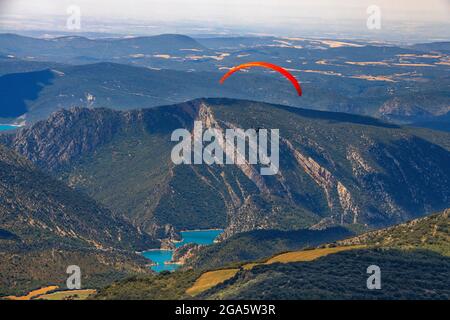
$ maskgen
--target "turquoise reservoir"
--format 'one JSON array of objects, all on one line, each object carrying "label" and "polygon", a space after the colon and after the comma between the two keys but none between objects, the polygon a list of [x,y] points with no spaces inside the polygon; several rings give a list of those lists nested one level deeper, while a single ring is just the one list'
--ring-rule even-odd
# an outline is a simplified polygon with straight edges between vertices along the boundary
[{"label": "turquoise reservoir", "polygon": [[174,244],[177,248],[182,246],[186,244],[193,243],[200,245],[209,245],[214,243],[214,240],[225,230],[200,230],[196,231],[181,231],[182,241]]},{"label": "turquoise reservoir", "polygon": [[152,266],[151,269],[157,272],[166,271],[172,271],[176,270],[179,266],[175,264],[166,264],[166,262],[168,262],[172,260],[173,251],[171,250],[151,250],[153,251],[148,251],[143,253],[143,256],[148,259],[155,263],[157,265]]},{"label": "turquoise reservoir", "polygon": [[14,130],[18,128],[18,126],[5,124],[0,124],[0,131],[3,131]]},{"label": "turquoise reservoir", "polygon": [[[183,245],[192,243],[202,245],[208,245],[213,244],[215,239],[224,231],[222,230],[197,230],[193,231],[181,231],[182,241],[174,243],[177,248],[183,246]],[[172,259],[173,254],[173,250],[152,250],[141,253],[143,256],[156,264],[150,268],[155,272],[168,271],[174,271],[180,266],[176,264],[168,264]]]}]

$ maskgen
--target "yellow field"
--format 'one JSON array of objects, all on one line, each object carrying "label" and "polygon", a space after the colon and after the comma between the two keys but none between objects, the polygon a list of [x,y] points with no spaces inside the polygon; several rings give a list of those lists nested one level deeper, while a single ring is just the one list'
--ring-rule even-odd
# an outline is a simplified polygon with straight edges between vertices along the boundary
[{"label": "yellow field", "polygon": [[291,252],[286,253],[278,255],[268,260],[265,264],[298,262],[311,261],[316,259],[327,255],[349,250],[362,248],[365,246],[351,246],[343,247],[327,248],[311,250]]},{"label": "yellow field", "polygon": [[37,299],[48,300],[64,300],[68,299],[73,300],[85,300],[91,295],[95,294],[97,291],[93,289],[88,289],[86,290],[74,290],[60,291],[49,294],[42,295],[38,297],[37,298]]},{"label": "yellow field", "polygon": [[243,266],[244,271],[245,270],[250,270],[254,267],[262,263],[250,263]]},{"label": "yellow field", "polygon": [[30,292],[26,295],[17,297],[18,296],[10,296],[6,297],[6,299],[13,300],[31,300],[31,299],[45,294],[49,292],[54,291],[59,288],[57,287],[59,286],[47,286],[49,287],[44,287]]},{"label": "yellow field", "polygon": [[222,270],[212,271],[204,273],[199,277],[191,288],[187,289],[186,293],[192,296],[194,296],[211,288],[233,277],[240,269],[224,269]]},{"label": "yellow field", "polygon": [[[364,248],[364,245],[360,245],[356,246],[348,246],[298,251],[284,253],[273,257],[263,263],[250,263],[243,266],[243,269],[250,270],[257,265],[279,263],[284,263],[301,262],[312,261],[321,257],[340,252],[351,250]],[[203,274],[197,279],[193,286],[186,291],[187,294],[194,296],[199,294],[233,277],[240,269],[223,269],[221,270],[211,271]]]}]

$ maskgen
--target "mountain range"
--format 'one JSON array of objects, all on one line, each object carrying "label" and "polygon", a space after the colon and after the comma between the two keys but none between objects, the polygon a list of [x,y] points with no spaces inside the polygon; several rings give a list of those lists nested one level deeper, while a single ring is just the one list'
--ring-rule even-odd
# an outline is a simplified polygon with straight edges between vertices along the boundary
[{"label": "mountain range", "polygon": [[[449,136],[445,133],[400,127],[371,118],[347,114],[321,112],[255,102],[225,99],[200,99],[181,104],[133,111],[116,111],[105,109],[75,108],[54,113],[51,117],[4,139],[8,146],[34,163],[41,169],[64,181],[70,186],[87,194],[109,209],[126,215],[134,225],[154,236],[156,231],[206,228],[226,228],[225,238],[235,233],[257,229],[272,229],[291,230],[305,227],[320,228],[336,225],[347,225],[364,228],[383,227],[411,219],[449,206],[450,197]],[[170,137],[174,130],[180,128],[192,129],[194,121],[202,121],[205,128],[276,128],[280,130],[280,173],[275,176],[260,176],[258,165],[245,164],[240,166],[174,165],[169,156],[174,145]]]},{"label": "mountain range", "polygon": [[[15,118],[26,115],[28,123],[47,118],[50,113],[59,109],[75,106],[105,107],[119,109],[132,109],[180,102],[201,97],[223,97],[255,100],[311,109],[352,113],[373,116],[398,123],[409,123],[441,130],[448,130],[449,97],[448,93],[449,43],[442,43],[407,46],[389,44],[315,39],[265,37],[221,38],[195,39],[180,35],[164,35],[152,37],[93,39],[79,37],[68,37],[45,39],[29,38],[11,34],[0,34],[0,80],[2,92],[2,102],[7,108],[0,112],[0,118]],[[236,75],[222,86],[218,82],[222,75],[232,67],[249,61],[269,61],[285,68],[294,74],[303,85],[305,94],[300,100],[285,79],[266,70],[253,69],[249,72]]]},{"label": "mountain range", "polygon": [[[89,38],[74,36],[54,38],[32,38],[0,33],[0,129],[13,128],[5,123],[23,125],[18,129],[0,131],[0,296],[16,295],[46,286],[64,287],[69,264],[81,267],[83,288],[99,289],[99,299],[448,299],[449,242],[450,172],[450,113],[449,94],[450,42],[409,45],[361,41],[261,36],[194,38],[176,33],[149,37]],[[174,164],[172,133],[179,128],[192,133],[197,122],[207,129],[279,130],[279,170],[272,176],[260,175],[261,165],[246,161],[237,165]],[[274,72],[257,68],[236,73],[222,85],[218,81],[231,67],[250,61],[269,61],[287,69],[300,81],[304,94],[300,99],[288,81]],[[172,263],[182,265],[178,271],[155,274],[140,252],[152,249],[173,249]],[[183,230],[224,229],[214,245],[178,244]],[[383,291],[366,291],[367,267],[374,264],[382,268]]]},{"label": "mountain range", "polygon": [[105,107],[110,109],[125,110],[147,107],[152,107],[182,102],[204,96],[209,97],[229,96],[234,98],[259,97],[272,101],[279,99],[284,95],[295,99],[295,94],[287,83],[277,78],[272,84],[279,88],[278,92],[270,91],[263,92],[260,87],[266,85],[266,77],[259,75],[249,77],[245,76],[227,84],[222,87],[219,83],[221,75],[216,72],[191,72],[172,70],[157,70],[113,63],[99,63],[90,65],[74,66],[63,66],[56,69],[49,69],[24,73],[16,73],[0,76],[0,86],[1,90],[0,103],[5,106],[0,112],[0,118],[25,118],[27,124],[31,124],[39,120],[46,119],[50,114],[64,108],[77,107]]}]

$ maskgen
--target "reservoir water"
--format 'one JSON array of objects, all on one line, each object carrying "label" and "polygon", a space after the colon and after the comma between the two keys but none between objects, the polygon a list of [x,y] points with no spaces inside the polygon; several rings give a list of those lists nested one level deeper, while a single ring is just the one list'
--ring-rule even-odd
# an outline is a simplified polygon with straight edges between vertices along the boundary
[{"label": "reservoir water", "polygon": [[0,131],[14,130],[18,128],[19,127],[15,125],[1,124],[0,125]]},{"label": "reservoir water", "polygon": [[[224,231],[222,230],[195,230],[193,231],[182,231],[181,233],[182,241],[175,243],[175,247],[179,248],[184,245],[192,243],[202,245],[208,245],[213,244],[215,239]],[[166,271],[173,271],[177,269],[180,265],[167,263],[172,260],[173,250],[151,250],[141,253],[145,258],[149,259],[157,265],[151,267],[152,270],[157,272]]]},{"label": "reservoir water", "polygon": [[182,246],[186,244],[193,243],[200,245],[209,245],[214,243],[214,240],[225,230],[196,230],[192,231],[182,231],[181,233],[182,241],[180,242],[174,243],[177,248]]}]

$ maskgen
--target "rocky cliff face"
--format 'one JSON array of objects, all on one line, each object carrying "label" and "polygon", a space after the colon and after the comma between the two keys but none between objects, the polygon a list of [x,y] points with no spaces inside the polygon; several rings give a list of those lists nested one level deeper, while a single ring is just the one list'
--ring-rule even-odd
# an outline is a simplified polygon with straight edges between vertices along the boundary
[{"label": "rocky cliff face", "polygon": [[[142,230],[160,237],[171,237],[165,230],[206,228],[219,227],[226,228],[223,238],[239,232],[257,229],[292,229],[304,227],[320,228],[338,224],[355,224],[385,227],[450,205],[450,152],[438,141],[449,139],[445,134],[428,140],[411,131],[379,122],[373,119],[336,113],[326,113],[296,109],[246,101],[219,99],[201,99],[179,105],[145,110],[123,112],[106,110],[73,109],[56,113],[48,120],[22,130],[9,141],[10,146],[42,168],[69,182],[75,188],[83,190],[111,209],[126,214],[129,220]],[[174,165],[170,159],[171,148],[175,145],[170,140],[171,131],[180,128],[192,129],[194,120],[202,121],[204,128],[226,129],[231,128],[272,128],[280,130],[280,170],[276,176],[260,176],[260,166],[245,162],[238,165]]]},{"label": "rocky cliff face", "polygon": [[197,255],[200,250],[202,246],[195,244],[187,244],[183,246],[178,248],[174,251],[172,259],[172,263],[180,264],[181,265],[185,265],[187,261]]},{"label": "rocky cliff face", "polygon": [[65,110],[52,114],[47,122],[41,122],[39,126],[34,126],[28,129],[19,131],[11,147],[21,154],[25,156],[39,166],[52,171],[60,168],[85,153],[92,152],[98,147],[110,141],[121,125],[125,121],[125,117],[119,117],[117,113],[105,109],[97,110],[97,112],[90,112],[89,109],[77,108],[73,108],[70,110]]},{"label": "rocky cliff face", "polygon": [[63,288],[67,277],[66,270],[69,265],[78,265],[82,271],[82,283],[86,286],[98,286],[137,273],[146,273],[145,262],[135,251],[158,247],[159,242],[139,230],[123,218],[113,213],[82,193],[69,188],[63,183],[41,172],[29,161],[0,145],[0,296],[9,294],[24,293],[41,285],[56,284]]},{"label": "rocky cliff face", "polygon": [[31,163],[0,145],[0,228],[14,234],[16,240],[25,245],[52,245],[71,244],[75,246],[105,250],[117,249],[133,251],[157,245],[150,237],[139,231],[123,218],[102,207],[84,194],[73,190],[36,169]]}]

